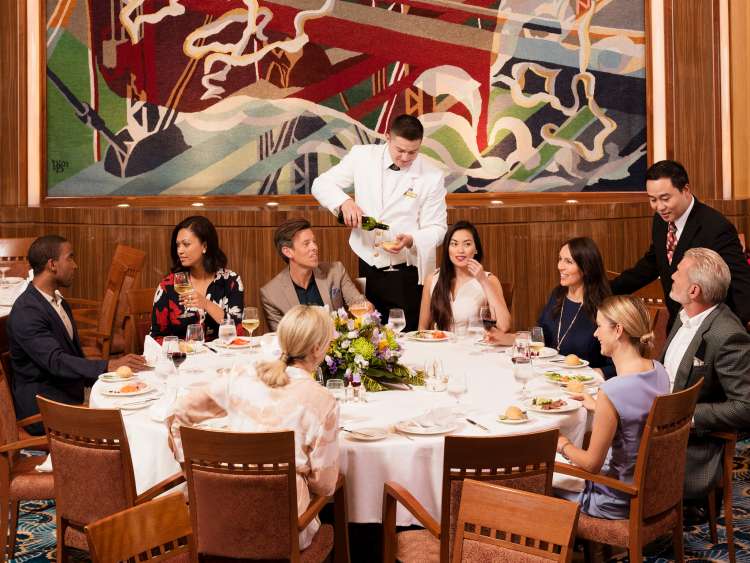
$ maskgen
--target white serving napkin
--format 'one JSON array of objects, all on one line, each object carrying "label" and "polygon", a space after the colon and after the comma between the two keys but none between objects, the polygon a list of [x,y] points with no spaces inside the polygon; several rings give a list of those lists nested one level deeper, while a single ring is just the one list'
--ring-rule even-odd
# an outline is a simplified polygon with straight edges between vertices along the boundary
[{"label": "white serving napkin", "polygon": [[52,465],[51,454],[48,454],[44,462],[36,466],[35,468],[37,472],[50,472],[53,470]]},{"label": "white serving napkin", "polygon": [[145,337],[144,342],[143,355],[147,363],[152,366],[156,366],[161,358],[162,356],[162,348],[148,333]]},{"label": "white serving napkin", "polygon": [[451,407],[436,407],[421,414],[408,421],[411,425],[428,430],[439,428],[444,428],[454,423],[455,421],[455,415],[453,412]]}]

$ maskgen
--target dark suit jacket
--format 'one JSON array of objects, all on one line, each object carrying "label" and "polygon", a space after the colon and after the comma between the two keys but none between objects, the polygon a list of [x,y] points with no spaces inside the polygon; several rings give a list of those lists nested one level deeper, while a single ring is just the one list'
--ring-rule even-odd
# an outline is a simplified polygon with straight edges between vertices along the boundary
[{"label": "dark suit jacket", "polygon": [[643,257],[631,268],[621,273],[610,285],[614,294],[628,294],[636,291],[659,277],[664,291],[666,304],[670,314],[669,326],[671,327],[680,309],[680,305],[668,297],[672,286],[671,276],[675,271],[686,250],[698,247],[709,248],[719,253],[728,265],[731,273],[731,282],[726,303],[737,315],[745,326],[750,320],[750,267],[743,253],[735,227],[720,213],[696,199],[676,247],[671,265],[667,260],[666,249],[667,223],[655,213],[652,228],[652,244]]},{"label": "dark suit jacket", "polygon": [[[333,310],[366,300],[349,276],[342,262],[320,262],[318,266],[313,272],[314,279],[324,303]],[[260,289],[260,295],[266,321],[271,331],[275,331],[280,320],[288,310],[300,303],[295,291],[288,266]]]},{"label": "dark suit jacket", "polygon": [[[704,319],[695,336],[685,351],[675,378],[673,391],[681,391],[695,384],[700,378],[704,379],[694,414],[694,431],[689,444],[687,458],[685,492],[686,498],[702,498],[721,471],[721,442],[706,437],[707,432],[743,430],[750,428],[750,336],[734,313],[725,304],[721,304]],[[665,352],[682,324],[678,316],[667,341]]]},{"label": "dark suit jacket", "polygon": [[72,404],[81,404],[84,399],[84,385],[93,385],[98,375],[106,371],[107,361],[88,360],[83,357],[83,353],[72,313],[67,303],[63,299],[62,303],[73,325],[74,333],[72,341],[68,336],[64,324],[52,306],[33,285],[29,284],[27,288],[16,300],[10,313],[7,327],[13,372],[13,394],[18,418],[24,418],[39,412],[35,396],[38,394],[56,401]]}]

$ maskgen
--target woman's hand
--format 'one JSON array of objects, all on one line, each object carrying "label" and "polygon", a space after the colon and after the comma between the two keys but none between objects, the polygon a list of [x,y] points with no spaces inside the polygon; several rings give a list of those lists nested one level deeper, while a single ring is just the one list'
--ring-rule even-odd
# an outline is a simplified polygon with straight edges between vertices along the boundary
[{"label": "woman's hand", "polygon": [[472,258],[467,263],[467,269],[472,277],[473,277],[482,284],[487,281],[487,277],[484,272],[484,269],[481,263],[476,260]]},{"label": "woman's hand", "polygon": [[568,444],[572,442],[566,437],[561,435],[558,438],[557,446],[556,450],[558,453],[562,453],[562,449]]},{"label": "woman's hand", "polygon": [[583,393],[580,399],[576,399],[582,401],[584,407],[588,411],[593,413],[596,409],[596,400],[588,393]]},{"label": "woman's hand", "polygon": [[485,332],[484,341],[490,344],[510,346],[514,344],[515,338],[515,333],[507,333],[502,331],[497,328],[491,328],[490,330]]},{"label": "woman's hand", "polygon": [[206,311],[208,304],[208,299],[204,295],[194,290],[189,293],[180,295],[180,302],[183,307],[188,308],[196,308]]}]

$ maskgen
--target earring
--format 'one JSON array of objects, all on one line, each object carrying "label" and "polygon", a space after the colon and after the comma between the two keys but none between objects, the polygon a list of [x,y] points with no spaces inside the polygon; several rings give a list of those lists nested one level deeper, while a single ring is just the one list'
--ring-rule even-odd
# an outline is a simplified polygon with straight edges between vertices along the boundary
[{"label": "earring", "polygon": [[206,253],[206,249],[203,249],[202,252],[204,255]]}]

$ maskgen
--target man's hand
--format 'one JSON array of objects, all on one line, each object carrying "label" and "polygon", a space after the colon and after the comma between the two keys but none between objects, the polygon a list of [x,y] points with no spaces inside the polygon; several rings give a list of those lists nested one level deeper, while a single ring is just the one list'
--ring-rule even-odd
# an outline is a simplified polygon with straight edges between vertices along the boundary
[{"label": "man's hand", "polygon": [[345,225],[352,228],[360,228],[362,220],[363,212],[353,199],[349,198],[340,207],[344,220]]},{"label": "man's hand", "polygon": [[125,366],[129,367],[134,371],[141,371],[147,368],[146,362],[143,356],[132,354],[128,354],[122,357],[110,360],[109,361],[107,367],[108,371],[115,371],[118,367]]},{"label": "man's hand", "polygon": [[484,342],[497,345],[510,346],[514,344],[516,334],[511,332],[506,333],[495,327],[485,332]]},{"label": "man's hand", "polygon": [[383,250],[392,254],[398,254],[404,248],[411,248],[413,245],[413,239],[411,235],[400,233],[396,237],[389,245],[382,245]]}]

